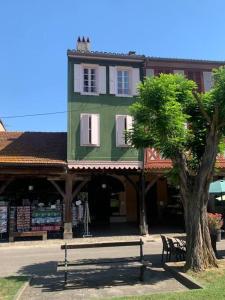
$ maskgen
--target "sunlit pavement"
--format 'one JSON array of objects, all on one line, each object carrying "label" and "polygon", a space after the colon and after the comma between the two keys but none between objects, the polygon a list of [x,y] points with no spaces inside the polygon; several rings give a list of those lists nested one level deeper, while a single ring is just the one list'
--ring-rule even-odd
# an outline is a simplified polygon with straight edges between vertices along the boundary
[{"label": "sunlit pavement", "polygon": [[[31,282],[31,286],[27,288],[22,298],[23,299],[89,299],[93,298],[97,299],[116,296],[148,294],[163,291],[183,290],[185,288],[168,274],[162,267],[161,262],[161,256],[162,244],[159,235],[144,237],[145,242],[144,247],[144,252],[146,259],[153,263],[153,266],[147,270],[145,278],[145,284],[141,284],[138,280],[139,268],[135,267],[124,268],[124,266],[116,266],[112,268],[109,266],[79,267],[70,271],[68,288],[64,291],[63,280],[63,271],[57,271],[57,262],[63,260],[64,254],[60,247],[65,241],[52,241],[44,242],[40,241],[30,242],[18,242],[13,245],[6,244],[0,248],[0,276],[18,275],[26,275],[33,278]],[[90,258],[96,259],[109,258],[111,259],[120,257],[139,256],[139,247],[122,247],[120,248],[104,248],[73,250],[69,251],[69,259],[80,260]],[[220,256],[225,255],[225,239],[216,244]],[[118,238],[114,237],[113,240],[129,240],[139,238],[138,236],[130,236],[128,237]],[[71,240],[76,243],[81,242],[87,242],[87,239]],[[92,239],[92,241],[101,241],[101,237],[97,239]],[[104,240],[112,240],[109,238],[104,238]]]}]

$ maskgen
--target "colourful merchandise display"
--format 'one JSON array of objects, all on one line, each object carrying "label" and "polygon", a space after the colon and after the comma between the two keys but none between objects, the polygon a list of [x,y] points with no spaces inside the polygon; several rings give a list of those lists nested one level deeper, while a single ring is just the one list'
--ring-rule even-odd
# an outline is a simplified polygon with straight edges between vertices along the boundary
[{"label": "colourful merchandise display", "polygon": [[16,223],[17,227],[17,231],[19,232],[30,231],[30,227],[31,223],[30,221],[31,219],[31,215],[30,206],[18,206],[17,209],[17,221]]},{"label": "colourful merchandise display", "polygon": [[0,206],[0,234],[5,233],[7,233],[8,225],[8,207],[6,206]]},{"label": "colourful merchandise display", "polygon": [[72,222],[73,226],[78,226],[79,224],[84,222],[84,205],[82,204],[78,205],[78,206],[74,204],[73,203],[72,210]]},{"label": "colourful merchandise display", "polygon": [[59,231],[62,225],[62,214],[61,207],[52,208],[50,207],[33,207],[32,210],[32,225],[31,227],[32,231],[42,231],[40,230],[47,231]]}]

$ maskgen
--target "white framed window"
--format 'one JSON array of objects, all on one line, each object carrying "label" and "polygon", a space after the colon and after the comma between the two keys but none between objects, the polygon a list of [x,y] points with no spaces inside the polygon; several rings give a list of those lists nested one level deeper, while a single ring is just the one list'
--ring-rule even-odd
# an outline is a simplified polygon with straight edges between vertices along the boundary
[{"label": "white framed window", "polygon": [[74,64],[74,91],[83,95],[93,95],[106,94],[106,68],[107,67],[94,64]]},{"label": "white framed window", "polygon": [[83,146],[100,146],[100,121],[99,114],[92,114],[84,113],[80,115],[80,145]]},{"label": "white framed window", "polygon": [[131,94],[130,89],[130,74],[129,70],[125,70],[119,69],[117,71],[117,94],[120,95],[129,95]]},{"label": "white framed window", "polygon": [[97,71],[96,68],[86,67],[84,67],[83,70],[83,92],[86,93],[97,93],[97,82],[96,75]]},{"label": "white framed window", "polygon": [[130,144],[126,137],[126,131],[128,131],[132,129],[133,125],[133,117],[128,115],[116,115],[116,146],[119,147],[126,147],[130,146]]},{"label": "white framed window", "polygon": [[129,67],[125,66],[110,66],[109,69],[109,76],[110,94],[112,94],[119,97],[127,97],[136,96],[138,93],[137,86],[140,81],[140,69],[138,68]]}]

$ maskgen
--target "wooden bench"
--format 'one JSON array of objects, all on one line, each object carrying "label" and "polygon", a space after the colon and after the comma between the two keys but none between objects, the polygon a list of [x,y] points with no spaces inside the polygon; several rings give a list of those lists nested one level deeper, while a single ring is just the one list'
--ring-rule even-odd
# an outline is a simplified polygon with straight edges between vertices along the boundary
[{"label": "wooden bench", "polygon": [[16,232],[12,233],[9,237],[9,241],[12,242],[14,242],[14,239],[17,237],[34,237],[41,236],[42,238],[42,240],[47,240],[47,231],[27,231],[25,232]]},{"label": "wooden bench", "polygon": [[[68,279],[68,267],[71,266],[93,265],[98,264],[109,263],[107,264],[116,263],[125,263],[136,262],[140,263],[140,281],[144,281],[144,273],[147,266],[151,266],[151,264],[145,261],[144,262],[143,245],[144,243],[141,238],[140,240],[133,241],[129,241],[107,242],[96,243],[84,244],[69,244],[65,243],[64,245],[61,245],[61,250],[65,250],[65,257],[63,262],[58,262],[58,267],[64,267],[64,282],[66,286]],[[123,247],[126,246],[139,246],[140,248],[140,253],[139,257],[131,257],[121,258],[113,260],[97,260],[99,259],[85,260],[84,262],[74,261],[68,261],[68,250],[77,249],[95,248],[114,247]]]}]

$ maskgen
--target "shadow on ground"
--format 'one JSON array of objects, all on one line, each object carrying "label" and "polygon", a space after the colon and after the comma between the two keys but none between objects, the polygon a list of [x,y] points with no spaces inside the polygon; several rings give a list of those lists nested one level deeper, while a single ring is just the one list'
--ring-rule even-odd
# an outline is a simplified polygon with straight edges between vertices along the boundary
[{"label": "shadow on ground", "polygon": [[[128,265],[124,262],[118,262],[118,258],[106,258],[102,259],[85,259],[76,261],[77,265],[69,267],[68,278],[68,285],[66,286],[66,290],[71,289],[69,290],[95,289],[109,288],[119,286],[131,286],[142,283],[139,280],[140,270],[140,266],[133,262]],[[34,264],[23,267],[19,271],[20,275],[32,276],[31,286],[37,288],[41,288],[42,292],[53,292],[65,290],[64,281],[64,272],[61,267],[57,269],[57,261],[50,261],[50,262]],[[171,278],[171,275],[164,271],[160,262],[161,256],[159,255],[151,255],[145,256],[145,260],[153,263],[152,267],[148,267],[145,272],[145,277],[143,285],[155,285],[161,281],[166,280]],[[82,264],[92,263],[92,265],[84,265]]]}]

